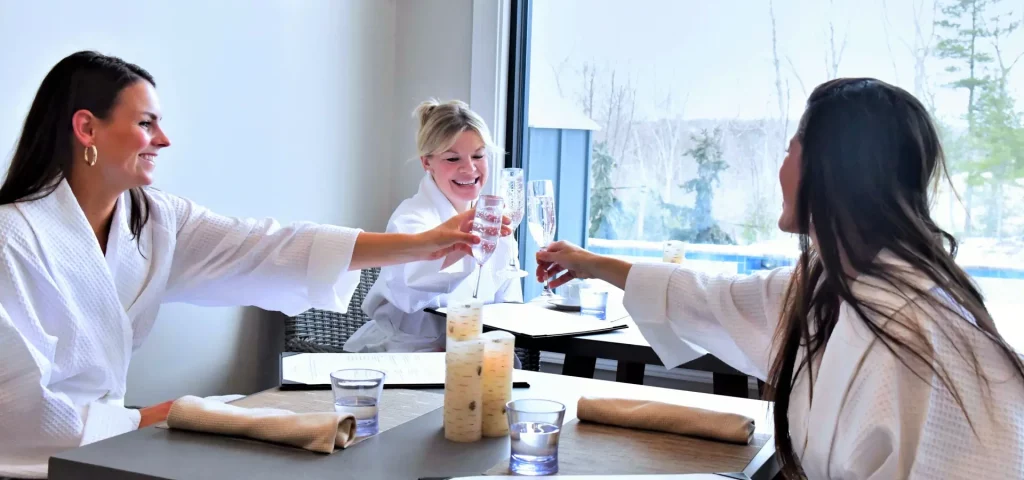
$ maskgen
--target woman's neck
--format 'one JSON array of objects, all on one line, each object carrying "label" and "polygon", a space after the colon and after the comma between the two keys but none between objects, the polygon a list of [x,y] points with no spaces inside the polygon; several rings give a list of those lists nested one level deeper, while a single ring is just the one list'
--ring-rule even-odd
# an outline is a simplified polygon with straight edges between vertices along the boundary
[{"label": "woman's neck", "polygon": [[452,201],[450,198],[449,201],[453,206],[457,213],[463,213],[467,211],[471,208],[472,204],[471,202],[462,202]]},{"label": "woman's neck", "polygon": [[68,183],[96,237],[102,251],[105,251],[111,223],[116,205],[120,192],[99,192],[93,188],[89,188],[84,181],[76,181],[75,176],[68,177]]}]

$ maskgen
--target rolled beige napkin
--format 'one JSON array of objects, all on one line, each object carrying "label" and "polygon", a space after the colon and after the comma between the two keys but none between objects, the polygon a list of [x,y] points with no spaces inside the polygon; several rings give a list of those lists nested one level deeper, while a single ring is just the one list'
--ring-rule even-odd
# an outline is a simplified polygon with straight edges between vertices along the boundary
[{"label": "rolled beige napkin", "polygon": [[192,396],[185,396],[178,399],[172,404],[167,420],[168,428],[179,429],[242,437],[294,446],[317,452],[332,453],[335,448],[346,448],[354,442],[356,435],[356,424],[353,415],[333,412],[295,413],[287,410],[266,408],[245,408]]},{"label": "rolled beige napkin", "polygon": [[740,444],[749,444],[755,428],[754,420],[738,414],[725,413],[653,401],[626,399],[581,397],[577,403],[577,416],[580,420],[624,427],[667,432]]}]

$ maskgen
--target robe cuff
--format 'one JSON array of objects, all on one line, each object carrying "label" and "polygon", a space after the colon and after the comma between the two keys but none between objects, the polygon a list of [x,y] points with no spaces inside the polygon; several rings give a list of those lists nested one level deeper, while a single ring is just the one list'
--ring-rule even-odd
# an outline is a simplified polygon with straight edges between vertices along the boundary
[{"label": "robe cuff", "polygon": [[[311,307],[341,313],[346,313],[350,301],[360,281],[360,270],[349,271],[357,237],[363,230],[327,225],[319,226],[310,251],[309,262],[307,268],[308,296]],[[288,316],[297,315],[303,311],[284,312]]]},{"label": "robe cuff", "polygon": [[130,409],[97,401],[89,404],[86,412],[81,445],[85,445],[126,433],[137,429],[141,420],[141,411],[134,409]]},{"label": "robe cuff", "polygon": [[675,332],[667,315],[668,307],[668,286],[672,275],[678,266],[674,264],[639,263],[632,266],[627,277],[624,299],[624,305],[638,329],[667,369],[671,369],[695,359],[706,353],[704,349],[684,340]]}]

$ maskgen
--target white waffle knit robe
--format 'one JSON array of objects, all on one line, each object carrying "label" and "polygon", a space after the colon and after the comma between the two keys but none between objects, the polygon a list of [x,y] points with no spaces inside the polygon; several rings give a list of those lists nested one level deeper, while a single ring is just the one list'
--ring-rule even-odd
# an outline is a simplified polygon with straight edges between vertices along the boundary
[{"label": "white waffle knit robe", "polygon": [[67,182],[63,180],[52,194],[38,200],[0,206],[0,404],[0,477],[45,477],[50,455],[138,428],[140,412],[123,407],[129,361],[152,328],[162,302],[180,302],[212,306],[254,306],[293,315],[312,307],[344,312],[359,280],[359,271],[348,272],[358,230],[304,223],[283,227],[273,220],[237,219],[218,215],[185,199],[150,189],[152,211],[138,244],[130,237],[127,193],[118,200],[105,255]]},{"label": "white waffle knit robe", "polygon": [[[957,386],[978,434],[974,433],[949,392],[934,377],[926,384],[879,343],[847,303],[842,306],[837,324],[823,353],[813,361],[815,373],[813,402],[808,402],[808,378],[805,373],[796,380],[788,413],[793,444],[809,479],[1024,479],[1024,383],[996,347],[946,311],[937,312],[907,301],[876,279],[860,277],[854,285],[854,295],[910,316],[923,328]],[[678,365],[675,352],[688,352],[690,341],[743,372],[764,380],[770,364],[770,347],[791,269],[780,269],[748,276],[707,276],[674,264],[638,264],[633,267],[626,282],[625,305],[643,334],[669,369]],[[986,388],[968,365],[935,327],[938,322],[967,332],[982,367],[992,380],[989,399],[984,401]],[[939,298],[949,298],[920,274],[907,273],[909,280]],[[883,252],[879,260],[901,266],[901,261]]]}]

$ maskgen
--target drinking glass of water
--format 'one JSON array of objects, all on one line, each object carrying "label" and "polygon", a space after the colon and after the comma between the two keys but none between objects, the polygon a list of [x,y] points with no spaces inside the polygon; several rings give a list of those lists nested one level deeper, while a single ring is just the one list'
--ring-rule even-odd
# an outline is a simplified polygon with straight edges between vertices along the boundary
[{"label": "drinking glass of water", "polygon": [[378,433],[378,405],[385,378],[385,372],[369,369],[343,369],[331,373],[331,384],[334,396],[336,412],[352,414],[355,418],[356,424],[356,433],[357,437],[371,436]]},{"label": "drinking glass of water", "polygon": [[565,405],[555,401],[535,399],[520,399],[506,403],[507,416],[510,428],[511,450],[509,467],[512,472],[519,475],[550,475],[558,472],[558,447],[560,432],[565,413]]}]

